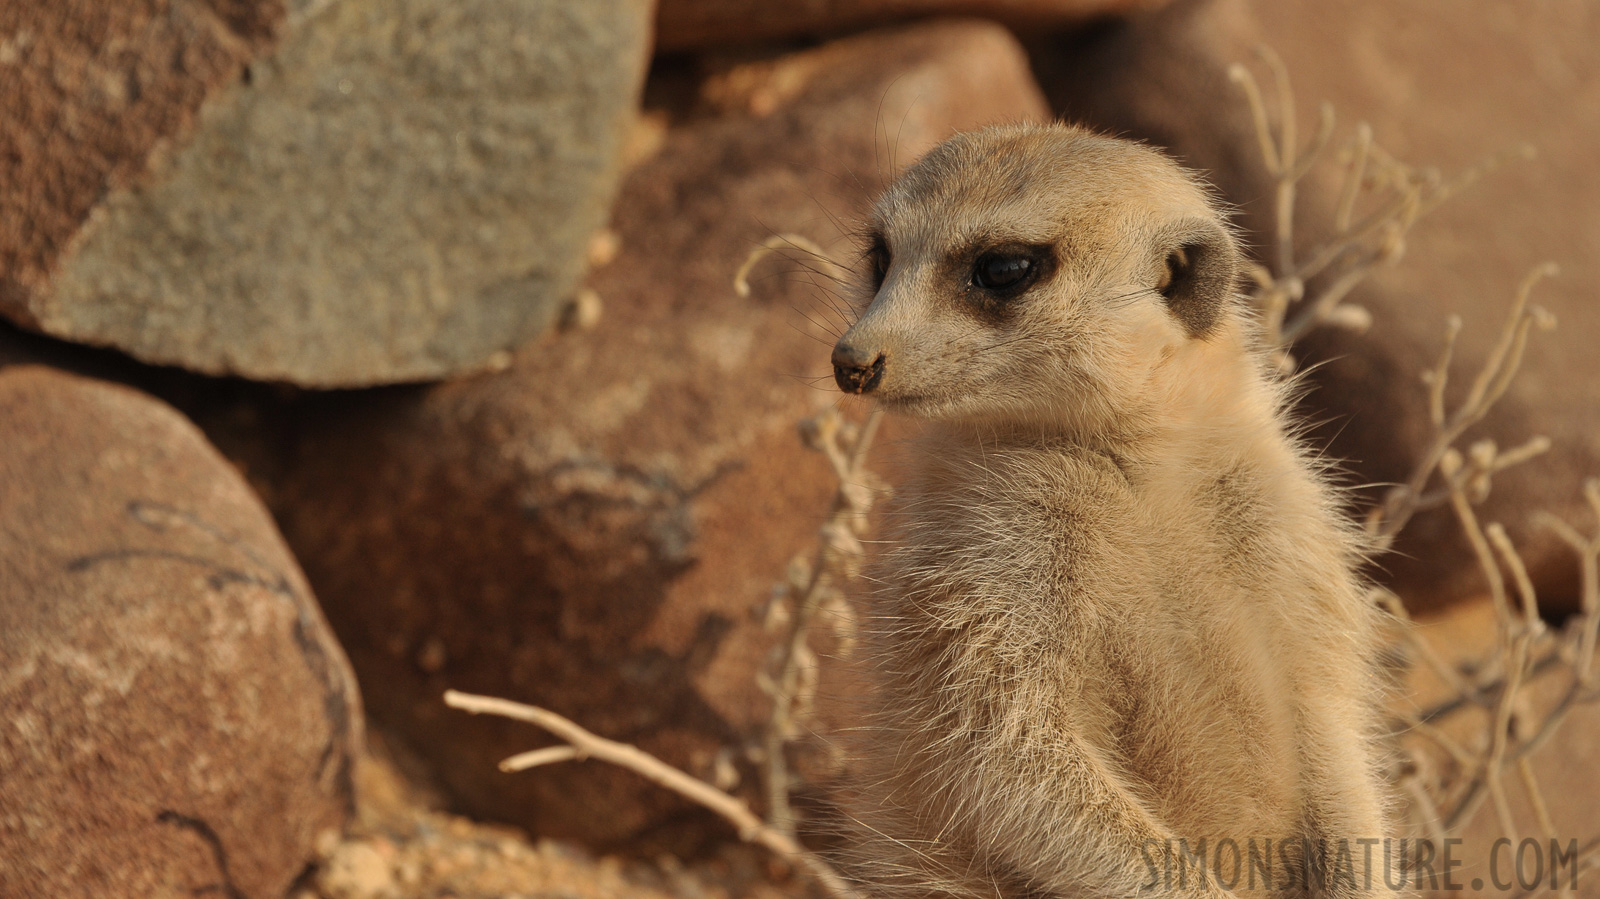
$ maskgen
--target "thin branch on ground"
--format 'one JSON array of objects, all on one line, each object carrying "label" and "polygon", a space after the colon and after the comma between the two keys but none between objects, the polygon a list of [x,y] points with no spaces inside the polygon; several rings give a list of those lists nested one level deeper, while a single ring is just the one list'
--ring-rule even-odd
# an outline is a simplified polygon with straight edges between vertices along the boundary
[{"label": "thin branch on ground", "polygon": [[549,710],[502,699],[450,690],[443,695],[446,705],[475,714],[490,714],[534,724],[568,743],[567,747],[551,747],[570,751],[536,757],[525,753],[502,762],[504,770],[524,770],[535,765],[571,760],[596,759],[625,768],[712,811],[734,825],[741,839],[764,847],[813,879],[836,899],[861,899],[855,891],[827,864],[786,835],[764,822],[742,801],[629,744],[606,739]]},{"label": "thin branch on ground", "polygon": [[[809,559],[799,556],[776,612],[780,610],[788,627],[778,641],[766,671],[758,675],[760,685],[774,701],[758,757],[762,764],[768,820],[753,813],[744,801],[629,744],[606,739],[549,710],[492,697],[447,691],[446,704],[474,713],[493,714],[535,724],[567,742],[511,756],[500,763],[501,770],[515,772],[550,764],[595,758],[632,771],[718,814],[737,828],[741,839],[763,846],[811,878],[835,899],[859,899],[855,890],[826,862],[802,846],[796,836],[796,817],[789,800],[796,781],[788,769],[787,750],[810,715],[816,683],[816,657],[807,640],[823,611],[834,604],[839,622],[848,617],[839,586],[859,573],[863,552],[861,541],[874,498],[884,490],[865,471],[865,461],[883,414],[874,410],[859,427],[831,409],[800,423],[801,439],[826,456],[838,482],[828,515],[819,532],[819,545]],[[735,275],[734,286],[739,296],[749,296],[748,274],[764,256],[790,248],[806,253],[822,266],[821,274],[838,283],[845,271],[811,240],[795,234],[777,234],[753,250]]]}]

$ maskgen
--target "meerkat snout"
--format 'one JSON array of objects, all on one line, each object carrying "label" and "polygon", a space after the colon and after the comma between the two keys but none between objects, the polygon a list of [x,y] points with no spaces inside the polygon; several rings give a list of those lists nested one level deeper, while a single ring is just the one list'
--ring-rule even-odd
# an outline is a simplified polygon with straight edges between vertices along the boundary
[{"label": "meerkat snout", "polygon": [[842,338],[836,345],[832,354],[832,361],[836,383],[844,393],[859,394],[871,393],[882,379],[888,354],[875,348],[865,349]]}]

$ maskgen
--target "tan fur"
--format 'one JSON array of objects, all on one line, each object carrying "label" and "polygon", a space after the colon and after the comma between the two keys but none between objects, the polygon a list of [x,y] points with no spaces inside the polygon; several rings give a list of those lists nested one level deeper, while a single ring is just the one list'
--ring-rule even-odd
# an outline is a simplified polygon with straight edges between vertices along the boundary
[{"label": "tan fur", "polygon": [[[976,897],[1226,895],[1215,883],[1154,886],[1145,854],[1180,836],[1188,841],[1380,838],[1386,836],[1372,733],[1377,690],[1374,613],[1354,572],[1361,550],[1316,462],[1287,427],[1285,385],[1267,372],[1252,321],[1233,292],[1240,251],[1202,186],[1162,154],[1062,125],[1006,127],[958,136],[932,151],[887,190],[869,225],[887,263],[883,281],[862,290],[869,303],[834,355],[847,390],[863,385],[866,360],[881,359],[881,377],[867,391],[887,408],[928,422],[909,447],[912,472],[898,499],[870,619],[877,711],[864,735],[859,873],[881,895]],[[1053,272],[1020,296],[998,305],[970,283],[973,260],[995,245],[1047,247]],[[1161,290],[1197,276],[1191,255],[1206,260],[1201,296],[1180,314]]]}]

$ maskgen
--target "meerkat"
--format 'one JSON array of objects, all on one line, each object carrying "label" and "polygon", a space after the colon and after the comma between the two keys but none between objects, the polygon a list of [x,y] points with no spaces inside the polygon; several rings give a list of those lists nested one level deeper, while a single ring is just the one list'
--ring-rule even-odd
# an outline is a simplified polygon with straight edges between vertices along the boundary
[{"label": "meerkat", "polygon": [[1200,181],[1155,149],[1062,125],[1002,127],[959,135],[933,149],[889,186],[870,215],[859,315],[831,354],[838,386],[924,424],[906,443],[907,466],[866,616],[875,701],[854,815],[859,876],[875,895],[986,897],[1350,895],[1381,886],[1371,847],[1387,834],[1377,749],[1377,613],[1358,574],[1364,547],[1321,463],[1295,436],[1286,381],[1273,372],[1236,283],[1244,263],[1237,238]]}]

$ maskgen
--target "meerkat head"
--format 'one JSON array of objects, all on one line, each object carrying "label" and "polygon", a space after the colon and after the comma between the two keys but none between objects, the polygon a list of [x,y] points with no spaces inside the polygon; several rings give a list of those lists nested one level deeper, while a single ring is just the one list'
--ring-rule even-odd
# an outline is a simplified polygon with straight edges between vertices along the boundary
[{"label": "meerkat head", "polygon": [[1236,314],[1234,288],[1240,261],[1236,241],[1202,186],[1174,162],[1151,148],[1062,125],[1002,127],[958,135],[932,150],[888,187],[870,218],[858,292],[865,310],[832,351],[836,382],[847,393],[870,394],[890,409],[925,418],[992,421],[1053,419],[1065,426],[1094,428],[1136,412],[1157,386],[1169,361],[1211,337]]}]

